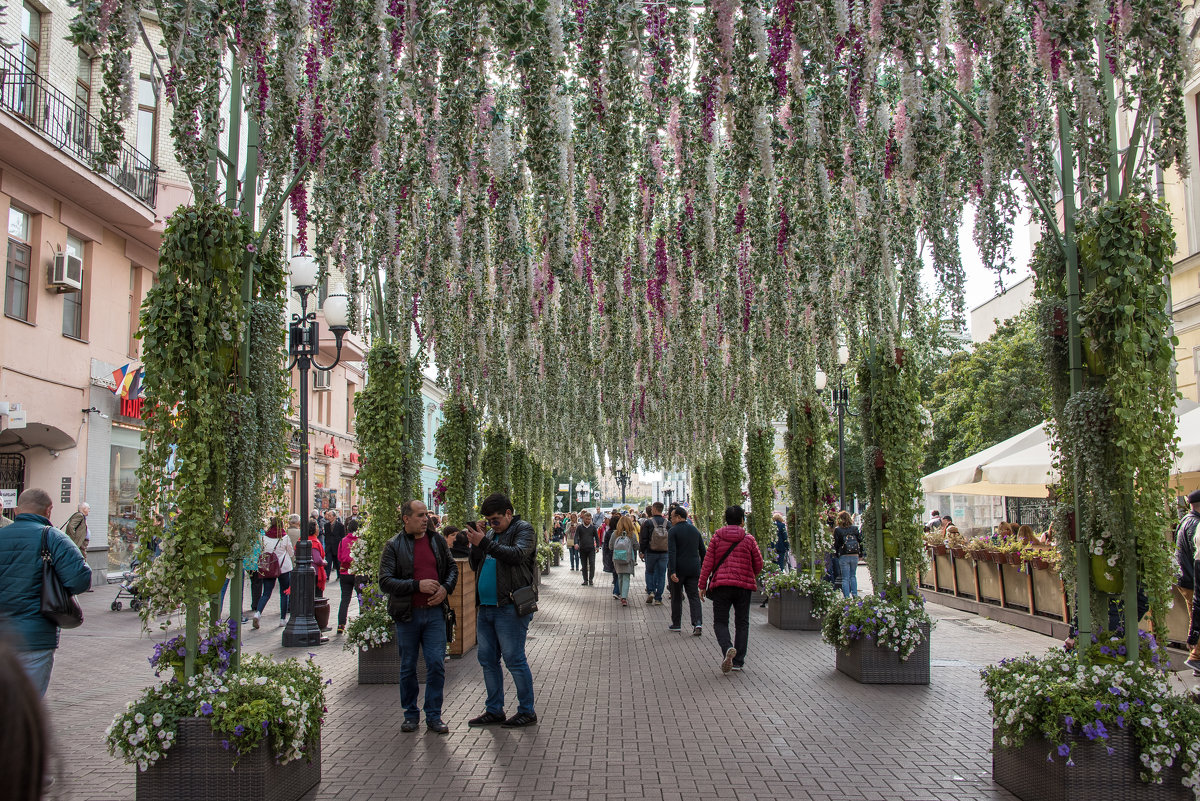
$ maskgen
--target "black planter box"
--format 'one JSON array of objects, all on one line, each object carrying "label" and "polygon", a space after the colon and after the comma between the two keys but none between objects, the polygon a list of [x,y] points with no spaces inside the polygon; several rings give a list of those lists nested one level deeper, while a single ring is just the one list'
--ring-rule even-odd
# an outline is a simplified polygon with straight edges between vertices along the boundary
[{"label": "black planter box", "polygon": [[930,669],[929,626],[922,624],[922,641],[906,661],[902,661],[898,653],[888,648],[880,647],[875,640],[859,639],[852,642],[848,649],[838,648],[836,654],[836,666],[839,671],[864,684],[901,684],[928,685],[930,681]]},{"label": "black planter box", "polygon": [[[393,642],[381,647],[358,651],[358,684],[390,684],[398,686],[400,678],[400,659],[398,646]],[[426,669],[423,654],[419,654],[417,662],[417,679],[420,684],[426,681]]]},{"label": "black planter box", "polygon": [[[1066,765],[1067,758],[1057,755],[1057,746],[1042,738],[1029,738],[1018,749],[1000,746],[998,733],[993,731],[993,775],[995,782],[1023,801],[1194,801],[1193,792],[1182,785],[1183,772],[1178,763],[1162,771],[1163,784],[1145,783],[1138,778],[1141,765],[1136,746],[1129,731],[1114,728],[1107,740],[1088,741],[1084,736],[1068,737],[1073,766]],[[1110,757],[1106,747],[1114,748],[1114,752]],[[1053,755],[1053,761],[1046,760],[1048,755]]]},{"label": "black planter box", "polygon": [[769,597],[767,609],[768,623],[778,629],[813,631],[820,630],[822,626],[822,618],[813,616],[813,598],[809,595],[802,595],[794,590],[783,590],[779,597]]},{"label": "black planter box", "polygon": [[321,756],[319,736],[306,758],[280,765],[275,762],[266,743],[243,755],[234,767],[236,752],[224,749],[220,744],[222,737],[213,732],[208,721],[202,718],[183,718],[179,720],[177,741],[158,762],[136,776],[136,801],[179,801],[183,799],[204,799],[208,801],[296,801],[318,784],[321,778]]}]

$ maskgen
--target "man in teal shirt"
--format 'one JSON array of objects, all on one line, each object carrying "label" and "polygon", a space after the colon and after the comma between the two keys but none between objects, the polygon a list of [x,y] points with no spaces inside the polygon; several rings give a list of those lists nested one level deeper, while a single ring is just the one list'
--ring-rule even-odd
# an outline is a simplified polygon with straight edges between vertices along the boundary
[{"label": "man in teal shirt", "polygon": [[41,544],[44,531],[54,570],[69,593],[79,594],[91,586],[91,570],[80,551],[66,534],[51,525],[52,499],[43,489],[32,488],[22,492],[17,501],[16,516],[12,524],[0,529],[0,584],[0,612],[9,619],[19,657],[31,681],[43,697],[49,684],[55,650],[59,643],[59,628],[41,613],[42,571]]}]

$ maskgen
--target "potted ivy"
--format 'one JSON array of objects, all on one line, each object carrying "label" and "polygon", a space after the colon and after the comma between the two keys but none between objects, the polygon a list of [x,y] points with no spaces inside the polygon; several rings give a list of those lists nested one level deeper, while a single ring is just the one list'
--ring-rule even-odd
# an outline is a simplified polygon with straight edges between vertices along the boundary
[{"label": "potted ivy", "polygon": [[541,575],[549,575],[551,563],[553,556],[553,551],[549,543],[541,542],[538,543],[536,556]]},{"label": "potted ivy", "polygon": [[[321,779],[320,729],[325,709],[324,681],[319,667],[311,660],[289,659],[278,663],[265,654],[244,655],[237,669],[228,669],[228,659],[215,659],[185,684],[173,677],[147,689],[115,717],[105,734],[108,751],[137,767],[136,798],[142,801],[162,799],[199,798],[233,801],[262,798],[290,801],[305,796]],[[157,648],[151,662],[158,668],[171,649]]]},{"label": "potted ivy", "polygon": [[826,613],[822,629],[823,639],[837,650],[836,665],[838,670],[864,684],[928,684],[930,680],[930,658],[929,639],[933,623],[920,596],[904,593],[898,586],[891,586],[875,594],[834,602]]},{"label": "potted ivy", "polygon": [[768,595],[767,615],[769,624],[783,630],[820,631],[822,619],[835,599],[835,590],[832,584],[823,580],[821,573],[813,571],[775,572],[764,580],[764,592]]}]

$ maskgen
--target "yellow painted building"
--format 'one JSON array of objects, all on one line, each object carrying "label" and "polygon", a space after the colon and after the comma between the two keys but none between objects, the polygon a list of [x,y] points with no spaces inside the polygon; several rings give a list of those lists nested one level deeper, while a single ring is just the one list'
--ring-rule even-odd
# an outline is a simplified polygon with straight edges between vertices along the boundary
[{"label": "yellow painted building", "polygon": [[1174,320],[1174,332],[1179,340],[1175,354],[1177,365],[1177,385],[1183,396],[1193,401],[1200,401],[1198,378],[1200,374],[1200,151],[1200,125],[1197,120],[1200,104],[1200,8],[1194,0],[1184,0],[1184,22],[1191,41],[1188,50],[1189,69],[1184,91],[1189,146],[1187,156],[1190,175],[1183,179],[1172,169],[1161,176],[1160,191],[1173,217],[1176,240],[1176,261],[1171,280],[1172,311]]}]

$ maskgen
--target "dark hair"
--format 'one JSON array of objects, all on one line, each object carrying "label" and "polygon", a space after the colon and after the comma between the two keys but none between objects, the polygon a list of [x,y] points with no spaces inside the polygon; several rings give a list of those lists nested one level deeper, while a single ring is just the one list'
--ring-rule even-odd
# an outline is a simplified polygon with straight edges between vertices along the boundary
[{"label": "dark hair", "polygon": [[726,508],[724,515],[724,520],[726,525],[731,525],[738,526],[743,525],[745,518],[745,514],[744,510],[741,506],[735,505]]},{"label": "dark hair", "polygon": [[655,502],[651,507],[655,513],[661,513],[664,509],[664,504],[661,502]]},{"label": "dark hair", "polygon": [[481,514],[486,518],[494,514],[503,514],[510,511],[516,512],[509,497],[503,493],[496,492],[490,495],[483,501],[480,507]]},{"label": "dark hair", "polygon": [[940,511],[935,509],[936,510],[932,510],[931,518],[940,516]]},{"label": "dark hair", "polygon": [[359,523],[358,519],[351,519],[346,525],[346,530],[348,533],[355,532],[359,531]]},{"label": "dark hair", "polygon": [[43,703],[16,654],[4,639],[0,644],[0,713],[6,723],[0,729],[0,747],[7,758],[12,760],[0,774],[0,797],[17,801],[35,801],[42,797],[48,754],[48,734]]},{"label": "dark hair", "polygon": [[419,502],[423,502],[418,499],[415,499],[406,501],[401,505],[400,514],[402,520],[407,517],[413,515],[413,504]]},{"label": "dark hair", "polygon": [[458,533],[461,529],[451,524],[447,524],[441,531],[442,536],[448,538],[452,534]]},{"label": "dark hair", "polygon": [[684,507],[680,506],[675,506],[671,511],[672,516],[678,516],[682,518],[680,519],[687,520],[688,518],[688,512]]},{"label": "dark hair", "polygon": [[953,521],[950,515],[943,515],[941,519],[946,522],[953,523]]}]

